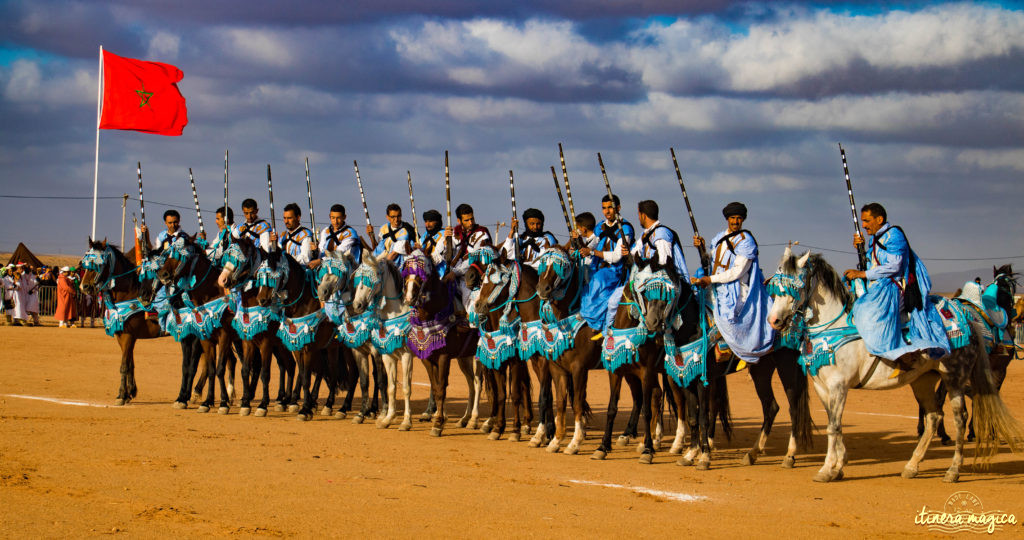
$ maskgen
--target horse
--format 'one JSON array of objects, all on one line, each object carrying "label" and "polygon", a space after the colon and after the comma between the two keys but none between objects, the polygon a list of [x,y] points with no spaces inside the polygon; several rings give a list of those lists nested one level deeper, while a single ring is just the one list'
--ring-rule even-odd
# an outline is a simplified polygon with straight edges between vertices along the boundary
[{"label": "horse", "polygon": [[[637,259],[631,270],[631,278],[625,286],[611,326],[605,330],[601,360],[608,373],[610,394],[605,428],[601,443],[590,458],[603,461],[611,450],[613,425],[617,414],[620,391],[623,378],[627,381],[633,395],[634,407],[629,421],[635,431],[639,413],[643,414],[645,428],[643,439],[640,444],[640,464],[651,464],[656,449],[660,448],[660,438],[662,390],[657,377],[665,372],[665,346],[663,334],[667,323],[672,322],[678,296],[686,296],[679,305],[683,309],[687,308],[692,291],[686,286],[680,287],[673,266],[663,267],[655,261]],[[681,419],[684,404],[680,388],[672,387],[678,413]],[[682,443],[680,439],[672,448],[679,448]],[[659,438],[652,437],[652,432],[659,432]],[[677,430],[677,438],[683,434]]]},{"label": "horse", "polygon": [[409,320],[411,325],[407,342],[410,351],[422,361],[428,373],[432,392],[437,407],[431,419],[432,423],[431,436],[441,436],[446,421],[445,402],[451,361],[454,357],[465,377],[470,393],[465,414],[459,421],[459,426],[475,429],[478,421],[479,388],[474,379],[473,355],[477,347],[478,334],[475,330],[463,325],[456,315],[454,305],[457,300],[455,295],[454,274],[448,273],[443,280],[437,273],[430,259],[417,249],[405,257],[401,274],[404,281],[403,302],[414,311]]},{"label": "horse", "polygon": [[566,435],[565,422],[566,399],[571,395],[575,426],[573,437],[564,450],[566,454],[576,454],[585,437],[585,422],[592,414],[586,400],[586,388],[589,370],[598,368],[600,364],[600,343],[591,339],[598,333],[587,325],[579,312],[583,288],[583,273],[578,262],[572,258],[564,247],[556,245],[544,250],[538,258],[538,280],[536,290],[541,302],[541,320],[534,325],[525,325],[522,334],[528,338],[532,350],[540,351],[549,359],[555,388],[554,410],[555,416],[555,432],[546,448],[547,452],[558,452]]},{"label": "horse", "polygon": [[215,399],[214,373],[220,382],[221,398],[218,413],[225,414],[229,413],[230,398],[233,394],[233,383],[230,391],[225,381],[225,374],[230,373],[233,380],[234,366],[227,366],[228,353],[234,342],[241,342],[230,326],[232,318],[230,297],[217,283],[220,272],[213,262],[208,259],[204,250],[187,237],[179,237],[169,244],[161,255],[162,262],[156,270],[156,276],[165,287],[173,287],[179,291],[184,308],[173,310],[168,327],[175,339],[181,339],[187,335],[194,335],[199,339],[202,350],[202,363],[207,379],[207,395],[197,410],[204,413],[209,411]]},{"label": "horse", "polygon": [[[138,395],[134,372],[134,347],[137,339],[152,339],[164,336],[158,320],[147,316],[145,302],[140,299],[143,293],[137,266],[130,262],[117,247],[104,241],[98,242],[89,238],[88,243],[89,247],[79,265],[85,270],[81,284],[82,292],[91,295],[100,294],[105,305],[104,326],[108,335],[116,338],[121,350],[120,385],[114,405],[121,406],[127,404]],[[196,339],[181,343],[182,355],[182,379],[179,393],[174,403],[183,406],[189,401],[198,355]]]},{"label": "horse", "polygon": [[[376,426],[381,429],[387,429],[397,416],[397,382],[400,365],[405,406],[403,419],[398,431],[409,431],[412,425],[411,393],[412,381],[413,355],[406,344],[412,310],[402,302],[402,284],[401,271],[387,258],[377,258],[368,250],[363,254],[361,263],[352,275],[354,286],[351,303],[351,314],[358,319],[365,313],[372,313],[376,320],[376,327],[371,331],[370,342],[377,359],[383,363],[387,383],[386,392],[387,412],[378,418]],[[375,377],[375,384],[381,380]]]},{"label": "horse", "polygon": [[[367,418],[376,416],[379,408],[378,398],[386,393],[384,377],[380,375],[384,370],[380,355],[371,337],[380,328],[380,320],[375,310],[355,312],[352,302],[355,274],[358,265],[345,253],[338,251],[326,251],[318,273],[318,296],[322,298],[326,315],[337,328],[337,339],[346,346],[342,349],[343,361],[339,367],[354,375],[347,380],[349,393],[343,408],[349,410],[357,382],[363,395],[361,409],[353,418],[353,423],[360,424]],[[373,391],[369,389],[371,370],[374,377]],[[371,250],[367,247],[363,257]],[[339,412],[339,417],[344,417],[344,413]]]},{"label": "horse", "polygon": [[998,449],[999,438],[1006,440],[1011,450],[1016,451],[1017,441],[1024,433],[1020,425],[1010,414],[995,388],[987,355],[978,337],[977,327],[971,326],[960,331],[971,335],[953,334],[960,337],[951,353],[939,359],[934,359],[924,352],[907,354],[913,362],[912,368],[892,376],[896,367],[868,353],[852,322],[853,296],[840,276],[820,255],[808,253],[797,259],[787,247],[776,276],[780,291],[768,316],[769,323],[778,331],[784,331],[793,326],[807,348],[801,359],[828,414],[828,449],[824,464],[814,477],[814,481],[827,482],[841,479],[847,459],[842,434],[842,419],[847,393],[850,388],[888,390],[910,384],[919,405],[926,410],[925,430],[902,473],[904,479],[918,476],[920,463],[934,434],[938,411],[933,395],[939,377],[948,387],[957,428],[955,454],[944,478],[945,483],[958,481],[962,464],[966,415],[964,408],[965,388],[969,381],[975,392],[977,439],[976,458],[987,464]]},{"label": "horse", "polygon": [[311,391],[311,376],[320,357],[320,350],[327,350],[327,366],[328,396],[324,415],[330,414],[329,408],[333,405],[336,389],[334,368],[337,358],[338,344],[334,339],[336,327],[329,322],[316,295],[312,279],[307,276],[305,268],[280,249],[273,249],[260,264],[256,272],[257,301],[261,307],[280,306],[282,313],[277,335],[292,353],[298,368],[296,385],[301,388],[303,401],[297,412],[297,417],[305,422],[311,420],[317,403],[317,384]]},{"label": "horse", "polygon": [[[531,402],[531,384],[526,361],[531,358],[521,356],[518,338],[522,317],[518,309],[520,305],[536,300],[536,290],[528,285],[524,287],[524,268],[530,268],[513,261],[508,261],[503,253],[497,261],[471,264],[475,272],[483,272],[479,294],[474,304],[474,312],[470,314],[478,323],[481,334],[477,350],[477,359],[485,366],[488,385],[492,388],[493,403],[492,416],[486,423],[491,427],[489,439],[498,441],[506,428],[505,408],[507,396],[506,389],[510,387],[513,409],[513,428],[509,438],[513,441],[519,441],[521,436],[528,435],[533,416]],[[486,247],[478,250],[475,255],[490,249]],[[535,271],[530,281],[536,282]],[[542,357],[539,362],[547,362]]]},{"label": "horse", "polygon": [[297,411],[298,394],[293,390],[295,379],[295,361],[276,334],[278,329],[278,315],[271,308],[260,306],[257,298],[258,288],[253,286],[257,269],[262,261],[264,252],[255,246],[251,240],[243,237],[232,241],[221,256],[222,270],[218,278],[218,285],[226,289],[237,289],[238,299],[232,323],[232,327],[242,340],[241,369],[244,387],[240,403],[239,415],[246,416],[252,413],[251,402],[255,398],[257,380],[262,381],[263,394],[254,414],[258,417],[266,417],[270,401],[269,392],[271,359],[276,358],[279,369],[279,382],[275,408],[279,413],[291,408],[291,412]]},{"label": "horse", "polygon": [[[1019,317],[1023,315],[1014,305],[1014,296],[1017,286],[1017,274],[1013,272],[1012,265],[1008,264],[999,267],[993,267],[996,306],[1003,310],[1004,321],[994,321],[986,312],[980,298],[969,298],[961,291],[953,296],[965,307],[975,323],[985,325],[984,337],[996,388],[1000,390],[1005,379],[1007,369],[1012,360],[1018,357],[1018,346],[1013,343],[1018,338],[1014,335],[1013,314]],[[941,382],[936,392],[936,400],[940,407],[937,433],[943,446],[948,446],[954,444],[945,428],[942,405],[946,398],[947,390]],[[922,434],[924,427],[924,413],[919,409],[918,435]],[[975,431],[973,423],[969,421],[968,442],[975,441]],[[980,296],[981,288],[975,287],[976,294]]]}]

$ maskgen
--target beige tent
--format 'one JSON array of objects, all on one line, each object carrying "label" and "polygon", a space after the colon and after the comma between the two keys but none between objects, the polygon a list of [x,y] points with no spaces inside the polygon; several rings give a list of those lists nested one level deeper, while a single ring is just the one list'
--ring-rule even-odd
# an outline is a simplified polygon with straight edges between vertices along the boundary
[{"label": "beige tent", "polygon": [[45,266],[43,262],[38,259],[23,243],[19,243],[9,260],[7,264],[12,264],[23,263],[35,267],[40,267]]}]

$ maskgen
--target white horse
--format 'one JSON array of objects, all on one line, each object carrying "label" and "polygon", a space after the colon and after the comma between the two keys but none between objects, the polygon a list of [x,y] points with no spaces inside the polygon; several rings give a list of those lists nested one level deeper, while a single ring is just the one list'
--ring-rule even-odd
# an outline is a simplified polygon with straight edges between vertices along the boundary
[{"label": "white horse", "polygon": [[387,392],[388,408],[387,413],[379,418],[376,424],[378,428],[389,428],[397,413],[396,394],[399,363],[401,369],[405,409],[400,431],[411,430],[411,396],[412,374],[414,356],[406,344],[411,309],[402,301],[402,282],[400,273],[396,266],[385,258],[377,259],[370,253],[365,253],[359,266],[353,274],[354,290],[351,305],[353,314],[358,316],[369,309],[376,313],[380,324],[371,336],[374,347],[381,356],[387,376]]},{"label": "white horse", "polygon": [[944,477],[945,483],[959,480],[965,437],[966,413],[964,405],[965,388],[969,383],[975,391],[977,444],[976,457],[986,464],[998,449],[999,439],[1007,440],[1012,452],[1024,432],[1006,408],[993,383],[988,357],[973,330],[969,344],[936,361],[923,353],[910,353],[900,360],[912,364],[912,368],[891,377],[896,366],[867,352],[864,342],[852,327],[850,312],[854,299],[842,279],[820,255],[808,253],[797,259],[787,246],[778,272],[773,279],[778,293],[768,319],[776,330],[783,331],[793,325],[800,330],[801,320],[806,326],[803,344],[810,340],[815,352],[801,357],[828,415],[828,448],[825,462],[813,480],[823,482],[841,479],[847,459],[842,433],[842,417],[849,388],[888,390],[910,385],[919,404],[926,413],[925,430],[902,474],[903,478],[914,478],[935,431],[939,408],[933,393],[939,378],[946,384],[956,423],[956,446],[952,463]]}]

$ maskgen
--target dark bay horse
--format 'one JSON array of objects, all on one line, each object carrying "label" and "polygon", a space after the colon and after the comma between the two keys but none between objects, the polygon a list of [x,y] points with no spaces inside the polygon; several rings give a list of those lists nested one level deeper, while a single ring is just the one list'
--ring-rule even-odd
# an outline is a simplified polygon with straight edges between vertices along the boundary
[{"label": "dark bay horse", "polygon": [[466,411],[459,424],[464,427],[476,422],[474,413],[479,404],[479,396],[474,383],[474,356],[479,336],[477,331],[458,319],[454,304],[457,300],[453,282],[454,274],[448,274],[444,280],[438,275],[429,258],[417,250],[405,257],[402,270],[404,282],[403,302],[414,310],[410,320],[411,326],[407,343],[414,355],[421,360],[428,373],[432,392],[437,408],[432,417],[431,436],[441,436],[446,421],[445,404],[451,361],[456,361],[466,378],[470,393]]},{"label": "dark bay horse", "polygon": [[[83,292],[90,295],[101,294],[106,310],[104,323],[107,333],[116,339],[121,350],[120,383],[115,403],[120,406],[128,403],[137,396],[137,387],[134,374],[134,347],[137,339],[152,339],[165,336],[157,319],[147,316],[145,302],[139,298],[143,295],[136,265],[129,261],[116,246],[105,241],[95,242],[89,239],[89,248],[79,265],[85,270],[81,286]],[[199,352],[196,339],[182,343],[182,378],[180,390],[175,403],[183,405],[188,402]]]}]

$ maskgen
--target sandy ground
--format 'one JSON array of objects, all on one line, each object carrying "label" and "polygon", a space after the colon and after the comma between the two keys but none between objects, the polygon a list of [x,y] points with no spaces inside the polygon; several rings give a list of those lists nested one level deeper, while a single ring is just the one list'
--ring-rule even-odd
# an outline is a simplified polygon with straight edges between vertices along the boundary
[{"label": "sandy ground", "polygon": [[[440,439],[429,437],[427,424],[417,422],[407,434],[320,416],[306,424],[283,412],[261,418],[171,409],[180,374],[178,347],[168,338],[140,343],[136,350],[139,397],[127,407],[114,407],[119,361],[116,343],[99,329],[59,329],[0,327],[0,536],[45,537],[124,535],[133,537],[268,536],[509,537],[582,537],[695,533],[703,537],[795,536],[808,537],[932,535],[913,518],[924,506],[939,510],[954,491],[969,490],[989,509],[1024,515],[1024,457],[1002,451],[987,471],[967,470],[957,486],[940,481],[953,451],[935,443],[918,479],[904,480],[899,475],[913,448],[916,406],[908,388],[892,392],[853,392],[844,425],[850,460],[844,481],[823,485],[810,481],[823,459],[824,434],[817,432],[814,449],[789,470],[779,467],[788,434],[788,416],[784,403],[766,455],[755,466],[741,466],[742,448],[753,443],[760,423],[759,407],[748,377],[743,373],[730,377],[732,409],[738,428],[734,440],[716,451],[710,472],[676,466],[676,457],[660,452],[651,466],[639,465],[634,450],[615,450],[604,463],[588,459],[597,444],[607,395],[605,374],[592,371],[589,395],[597,415],[580,456],[551,454],[522,442],[490,441],[478,432],[451,426]],[[1014,363],[1002,394],[1011,409],[1024,419],[1024,380],[1017,373],[1023,364]],[[467,392],[461,375],[452,378],[453,414],[461,414]],[[418,414],[426,399],[425,371],[417,364],[413,397]],[[811,396],[815,423],[823,426],[825,416],[816,397]],[[1024,527],[1016,525],[996,534],[1021,535]]]}]

